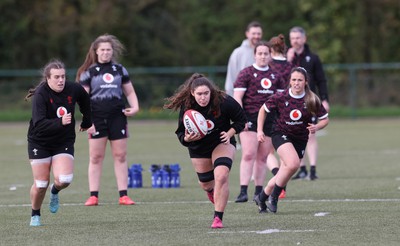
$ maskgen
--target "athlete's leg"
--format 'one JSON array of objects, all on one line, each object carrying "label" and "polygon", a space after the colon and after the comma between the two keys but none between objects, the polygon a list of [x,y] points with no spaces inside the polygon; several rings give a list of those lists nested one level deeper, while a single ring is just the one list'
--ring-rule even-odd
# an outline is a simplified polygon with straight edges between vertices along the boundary
[{"label": "athlete's leg", "polygon": [[92,193],[92,191],[97,191],[98,193],[100,186],[100,178],[101,180],[103,162],[107,143],[107,137],[103,137],[105,138],[93,139],[89,139],[89,164],[88,171],[89,189]]},{"label": "athlete's leg", "polygon": [[272,143],[270,137],[266,137],[264,142],[259,144],[258,146],[257,157],[256,161],[254,165],[254,182],[256,186],[263,186],[266,177],[267,163],[267,159],[269,155],[273,149]]},{"label": "athlete's leg", "polygon": [[123,139],[114,140],[110,141],[111,143],[111,149],[114,161],[114,170],[117,181],[118,190],[120,191],[123,190],[127,190],[128,182],[128,165],[126,157],[127,153],[127,138],[123,138]]},{"label": "athlete's leg", "polygon": [[41,159],[36,159],[30,160],[31,164],[32,171],[33,177],[33,184],[30,191],[30,197],[33,210],[38,210],[40,209],[44,199],[48,185],[49,185],[50,175],[51,163],[51,157],[47,158]]},{"label": "athlete's leg", "polygon": [[214,189],[215,179],[213,171],[214,169],[213,164],[211,158],[191,158],[192,165],[194,169],[198,176],[199,181],[198,182],[201,188],[205,191],[211,191]]},{"label": "athlete's leg", "polygon": [[310,180],[314,180],[317,179],[316,172],[316,167],[318,155],[318,145],[317,138],[315,133],[313,134],[310,133],[306,151],[307,151],[308,158],[310,163]]},{"label": "athlete's leg", "polygon": [[278,186],[283,187],[285,187],[289,181],[291,177],[298,169],[300,164],[300,160],[295,148],[292,143],[285,143],[280,146],[277,150],[277,152],[279,156],[282,161],[282,164],[278,172],[275,177],[276,177],[276,181],[275,182]]},{"label": "athlete's leg", "polygon": [[231,144],[219,144],[214,150],[212,156],[214,166],[215,184],[214,191],[215,211],[224,212],[226,206],[229,198],[229,173],[233,162],[235,151],[235,147]]},{"label": "athlete's leg", "polygon": [[239,134],[241,142],[242,150],[242,155],[240,165],[240,180],[241,190],[239,195],[236,200],[236,202],[242,202],[247,201],[247,189],[251,179],[253,172],[254,163],[256,159],[258,144],[256,132],[248,131],[244,131]]},{"label": "athlete's leg", "polygon": [[52,157],[52,164],[54,179],[54,183],[56,187],[57,190],[61,190],[69,186],[73,179],[74,163],[74,158],[72,155],[68,154],[59,154]]}]

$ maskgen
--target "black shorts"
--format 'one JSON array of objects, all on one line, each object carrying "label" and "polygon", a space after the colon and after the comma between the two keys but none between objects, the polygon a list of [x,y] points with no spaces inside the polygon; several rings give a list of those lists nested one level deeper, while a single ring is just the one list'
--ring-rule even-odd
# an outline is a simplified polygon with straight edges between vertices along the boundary
[{"label": "black shorts", "polygon": [[307,143],[307,141],[301,140],[296,139],[286,135],[279,132],[274,132],[271,137],[273,146],[276,150],[282,145],[286,143],[292,143],[300,159],[302,159],[304,155]]},{"label": "black shorts", "polygon": [[[275,114],[271,113],[268,113],[263,127],[263,131],[265,135],[271,137],[273,126],[273,125],[275,118]],[[248,130],[250,131],[257,132],[257,125],[258,113],[256,114],[246,115],[248,120]]]},{"label": "black shorts", "polygon": [[[206,146],[199,148],[195,150],[188,148],[190,158],[210,158],[212,157],[212,153],[214,150],[221,142],[217,141],[216,141],[212,144],[207,144]],[[234,137],[233,136],[230,140],[230,144],[232,144],[236,149],[236,141]]]},{"label": "black shorts", "polygon": [[115,115],[112,117],[107,118],[103,118],[93,117],[93,123],[95,126],[96,130],[96,134],[90,134],[88,138],[95,139],[106,137],[110,140],[115,140],[127,138],[129,137],[127,123],[127,118],[124,114],[120,113],[122,114]]},{"label": "black shorts", "polygon": [[68,144],[60,146],[51,147],[51,148],[46,147],[46,148],[41,146],[37,144],[28,142],[28,153],[29,159],[33,160],[34,159],[42,159],[54,156],[58,154],[69,154],[73,156],[74,156],[74,145],[72,144]]}]

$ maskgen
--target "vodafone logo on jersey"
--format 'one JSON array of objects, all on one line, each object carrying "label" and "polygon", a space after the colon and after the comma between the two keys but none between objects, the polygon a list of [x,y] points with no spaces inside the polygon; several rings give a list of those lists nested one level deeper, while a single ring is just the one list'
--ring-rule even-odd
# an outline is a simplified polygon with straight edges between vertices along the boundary
[{"label": "vodafone logo on jersey", "polygon": [[210,120],[206,120],[207,125],[208,129],[208,131],[213,130],[215,126],[215,124]]},{"label": "vodafone logo on jersey", "polygon": [[113,75],[109,73],[105,73],[103,76],[103,80],[107,83],[112,83],[114,81],[114,77]]},{"label": "vodafone logo on jersey", "polygon": [[295,109],[291,111],[290,114],[290,118],[294,121],[295,121],[299,120],[302,116],[302,114],[300,110],[296,109]]},{"label": "vodafone logo on jersey", "polygon": [[272,86],[272,82],[267,78],[263,78],[261,81],[261,85],[264,89],[268,89]]},{"label": "vodafone logo on jersey", "polygon": [[60,118],[64,115],[68,113],[66,108],[64,107],[58,107],[56,113],[58,118]]}]

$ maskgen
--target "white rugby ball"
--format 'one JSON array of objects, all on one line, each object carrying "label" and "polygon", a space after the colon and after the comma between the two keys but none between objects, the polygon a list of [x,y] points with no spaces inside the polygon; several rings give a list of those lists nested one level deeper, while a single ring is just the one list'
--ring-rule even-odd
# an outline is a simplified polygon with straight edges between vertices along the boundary
[{"label": "white rugby ball", "polygon": [[207,134],[208,130],[207,122],[203,115],[199,112],[195,110],[191,109],[188,110],[184,112],[183,121],[185,128],[190,132],[188,133],[194,132],[198,134],[202,137],[203,137]]}]

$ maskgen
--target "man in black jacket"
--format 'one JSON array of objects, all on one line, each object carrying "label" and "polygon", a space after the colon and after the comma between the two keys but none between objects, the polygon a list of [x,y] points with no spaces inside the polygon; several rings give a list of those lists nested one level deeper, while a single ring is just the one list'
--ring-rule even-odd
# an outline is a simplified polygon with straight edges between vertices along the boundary
[{"label": "man in black jacket", "polygon": [[[288,60],[292,62],[294,66],[299,66],[305,68],[309,76],[309,83],[311,90],[319,96],[325,109],[329,112],[329,104],[328,97],[327,82],[321,61],[317,55],[311,52],[307,42],[306,44],[307,39],[305,30],[301,27],[296,26],[296,27],[291,28],[289,35],[290,39],[291,47],[288,52],[287,56]],[[310,180],[314,180],[318,178],[316,174],[316,167],[318,148],[317,140],[315,134],[309,134],[309,138],[307,146],[307,153],[310,164],[310,173],[309,177],[304,160],[302,160],[299,172],[291,179],[304,179],[308,177]]]}]

